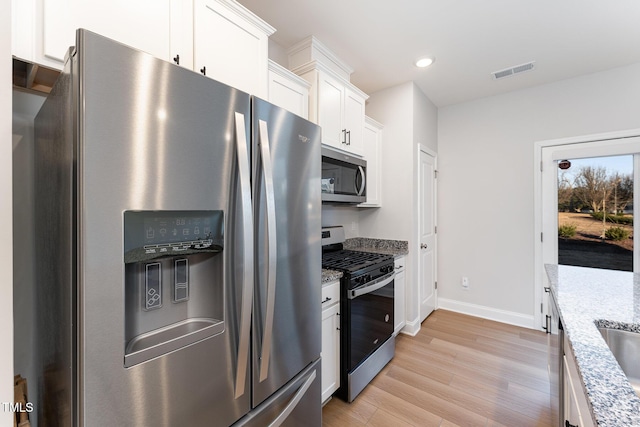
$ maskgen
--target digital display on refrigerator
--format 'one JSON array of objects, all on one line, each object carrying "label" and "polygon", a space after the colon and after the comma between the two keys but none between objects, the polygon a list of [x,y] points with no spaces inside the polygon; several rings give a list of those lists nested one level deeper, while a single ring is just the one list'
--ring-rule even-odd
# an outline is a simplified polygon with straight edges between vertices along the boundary
[{"label": "digital display on refrigerator", "polygon": [[184,255],[197,252],[219,252],[223,249],[224,233],[224,218],[223,211],[213,210],[209,211],[124,211],[124,228],[125,262],[142,262],[166,256]]}]

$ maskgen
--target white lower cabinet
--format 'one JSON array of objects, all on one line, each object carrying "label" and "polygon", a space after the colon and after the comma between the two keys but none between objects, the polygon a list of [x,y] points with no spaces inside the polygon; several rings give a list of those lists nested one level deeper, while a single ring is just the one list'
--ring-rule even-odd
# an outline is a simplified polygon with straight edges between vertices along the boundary
[{"label": "white lower cabinet", "polygon": [[406,258],[402,256],[395,259],[395,269],[396,275],[394,281],[394,334],[397,335],[406,324],[405,305],[405,293],[406,289],[405,270],[405,264]]},{"label": "white lower cabinet", "polygon": [[582,382],[575,363],[574,358],[568,339],[565,334],[564,348],[563,371],[563,387],[564,409],[564,419],[563,426],[593,427],[594,425],[591,416],[588,402],[582,387]]},{"label": "white lower cabinet", "polygon": [[340,386],[340,281],[335,281],[324,285],[322,289],[322,346],[321,350],[322,364],[321,384],[322,394],[321,400],[325,403]]}]

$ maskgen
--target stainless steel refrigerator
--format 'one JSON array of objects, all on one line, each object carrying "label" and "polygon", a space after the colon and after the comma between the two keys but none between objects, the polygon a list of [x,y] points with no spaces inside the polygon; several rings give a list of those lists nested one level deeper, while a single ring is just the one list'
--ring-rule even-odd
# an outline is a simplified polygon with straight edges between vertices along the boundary
[{"label": "stainless steel refrigerator", "polygon": [[35,405],[40,426],[138,426],[321,425],[320,358],[320,283],[321,270],[320,129],[316,125],[254,97],[193,72],[84,30],[78,30],[75,48],[70,49],[64,70],[36,119],[37,324],[38,396]]}]

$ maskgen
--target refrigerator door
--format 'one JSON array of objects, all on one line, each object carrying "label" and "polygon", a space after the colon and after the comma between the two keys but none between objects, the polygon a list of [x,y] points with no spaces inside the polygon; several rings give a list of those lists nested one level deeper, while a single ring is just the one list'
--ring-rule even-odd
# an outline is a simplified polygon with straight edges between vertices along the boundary
[{"label": "refrigerator door", "polygon": [[320,127],[269,103],[254,97],[252,101],[253,169],[256,253],[256,278],[253,323],[253,407],[257,406],[319,358],[321,343],[321,291],[320,280],[321,272]]},{"label": "refrigerator door", "polygon": [[[252,252],[253,227],[251,217],[249,162],[250,96],[205,77],[83,30],[78,33],[75,70],[79,86],[77,165],[78,222],[79,390],[80,425],[131,425],[140,426],[185,425],[229,426],[250,410],[250,312],[253,281]],[[185,250],[184,255],[136,263],[126,259],[129,233],[136,230],[135,224],[127,231],[127,214],[144,226],[146,243],[157,241],[158,234],[179,233],[175,240],[164,239],[176,251]],[[214,222],[217,228],[211,232],[216,251],[188,255],[197,245],[175,246],[177,242],[200,239],[201,223]],[[154,299],[145,300],[144,293],[154,293]]]},{"label": "refrigerator door", "polygon": [[322,423],[321,390],[321,361],[317,360],[292,380],[271,396],[245,417],[236,423],[233,427],[262,427],[266,426],[275,427],[279,426],[288,427],[320,427]]}]

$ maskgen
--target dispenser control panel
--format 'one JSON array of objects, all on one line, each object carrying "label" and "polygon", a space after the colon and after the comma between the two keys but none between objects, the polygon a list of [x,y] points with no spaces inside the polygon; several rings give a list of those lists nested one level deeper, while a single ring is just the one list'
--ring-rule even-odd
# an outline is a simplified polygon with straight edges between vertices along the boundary
[{"label": "dispenser control panel", "polygon": [[144,262],[163,257],[185,255],[198,252],[221,252],[223,247],[224,227],[224,220],[223,211],[124,211],[124,223],[125,263]]}]

